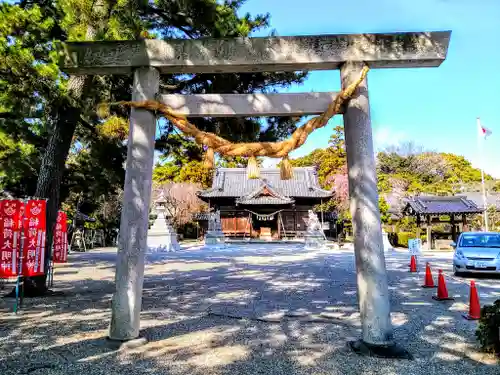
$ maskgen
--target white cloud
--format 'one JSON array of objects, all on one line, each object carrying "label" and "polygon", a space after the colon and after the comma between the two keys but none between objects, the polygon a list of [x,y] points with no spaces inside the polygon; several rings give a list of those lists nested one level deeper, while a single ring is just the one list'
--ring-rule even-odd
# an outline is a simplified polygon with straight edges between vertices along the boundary
[{"label": "white cloud", "polygon": [[380,150],[385,148],[389,146],[395,146],[399,145],[405,141],[407,141],[407,137],[406,133],[400,131],[396,131],[386,126],[379,126],[374,131],[374,146],[375,150]]}]

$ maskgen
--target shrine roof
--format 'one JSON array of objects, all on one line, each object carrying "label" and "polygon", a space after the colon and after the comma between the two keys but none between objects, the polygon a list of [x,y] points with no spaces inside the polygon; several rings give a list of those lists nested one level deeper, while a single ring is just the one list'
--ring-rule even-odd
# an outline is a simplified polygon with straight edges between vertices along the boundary
[{"label": "shrine roof", "polygon": [[268,196],[260,196],[258,197],[247,199],[238,199],[237,198],[236,203],[242,205],[272,205],[289,204],[294,203],[294,199],[288,198],[283,198]]},{"label": "shrine roof", "polygon": [[[243,204],[288,204],[293,202],[293,198],[314,198],[319,199],[323,198],[327,199],[333,196],[332,192],[321,189],[319,185],[316,170],[312,167],[302,167],[298,168],[293,168],[293,178],[289,180],[281,180],[279,168],[264,168],[260,170],[260,179],[248,179],[247,176],[246,168],[218,168],[214,173],[212,187],[198,193],[200,199],[217,198],[239,198],[236,203]],[[263,194],[264,187],[268,189],[267,194]]]},{"label": "shrine roof", "polygon": [[281,194],[275,189],[272,186],[269,181],[260,179],[261,185],[249,194],[236,199],[236,204],[247,205],[272,205],[289,204],[294,203],[294,199],[285,196]]},{"label": "shrine roof", "polygon": [[240,204],[245,205],[249,204],[253,205],[280,204],[290,204],[295,202],[294,198],[282,197],[277,197],[271,196],[262,195],[250,198],[244,197],[236,199],[236,204]]},{"label": "shrine roof", "polygon": [[483,209],[479,207],[472,201],[463,196],[415,196],[408,199],[406,205],[403,210],[404,213],[410,215],[437,215],[460,214],[474,214],[483,212]]}]

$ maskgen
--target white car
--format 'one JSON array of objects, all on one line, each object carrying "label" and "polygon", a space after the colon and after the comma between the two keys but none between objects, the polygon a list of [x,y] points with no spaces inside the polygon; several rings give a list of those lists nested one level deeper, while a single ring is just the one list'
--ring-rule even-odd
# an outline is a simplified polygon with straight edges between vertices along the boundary
[{"label": "white car", "polygon": [[500,233],[496,232],[464,232],[459,237],[456,243],[451,244],[455,249],[453,260],[453,268],[455,275],[461,275],[467,273],[500,273]]}]

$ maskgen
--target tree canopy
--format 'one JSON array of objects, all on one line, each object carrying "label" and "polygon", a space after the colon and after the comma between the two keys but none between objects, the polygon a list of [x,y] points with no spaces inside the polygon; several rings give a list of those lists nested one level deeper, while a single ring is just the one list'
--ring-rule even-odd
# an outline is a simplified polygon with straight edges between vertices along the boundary
[{"label": "tree canopy", "polygon": [[[385,196],[390,193],[402,197],[415,194],[447,195],[481,190],[481,171],[473,167],[469,161],[462,156],[449,153],[443,153],[427,151],[422,147],[409,142],[395,147],[391,147],[377,154],[378,189],[380,194],[379,206],[383,221],[387,222],[389,218],[388,212],[389,206],[385,200]],[[291,160],[292,166],[313,166],[317,168],[319,182],[323,188],[333,190],[335,194],[333,199],[323,205],[324,210],[337,210],[342,218],[349,218],[348,208],[349,194],[347,171],[347,163],[342,126],[337,126],[331,136],[329,147],[322,149],[316,149],[307,155]],[[485,179],[491,190],[499,189],[500,181],[486,174]]]},{"label": "tree canopy", "polygon": [[[58,107],[66,94],[68,77],[60,71],[54,45],[59,41],[88,39],[88,28],[95,29],[94,40],[109,39],[168,38],[230,37],[247,36],[259,29],[269,27],[269,14],[237,16],[243,1],[186,0],[180,1],[129,2],[89,1],[61,0],[57,1],[23,1],[16,4],[1,4],[2,59],[0,63],[0,89],[1,136],[0,147],[0,165],[4,166],[0,182],[3,188],[19,194],[34,194],[34,170],[38,172],[43,151],[52,124],[58,119]],[[116,100],[130,98],[131,77],[97,77],[92,84],[93,88],[77,105],[82,113],[70,151],[70,157],[73,161],[69,169],[76,170],[79,163],[101,163],[93,147],[109,149],[112,144],[115,149],[112,159],[119,164],[124,160],[124,143],[128,128],[126,112],[116,113],[103,124],[95,115],[95,105],[102,100]],[[266,73],[166,75],[162,76],[161,90],[170,93],[243,93],[272,91],[304,80],[306,73]],[[295,128],[295,122],[289,118],[247,119],[197,119],[196,124],[200,129],[214,131],[234,141],[263,140],[276,140],[288,136]],[[203,151],[200,147],[176,134],[168,122],[160,121],[157,148],[169,163],[154,175],[170,181],[171,170],[184,181],[203,181],[202,175],[194,176]],[[123,169],[114,167],[105,174],[115,174],[117,179],[123,178]],[[82,180],[76,176],[77,181],[66,180],[73,188]],[[243,165],[245,161],[233,161],[231,165]],[[83,150],[89,151],[81,155],[75,155]],[[19,154],[15,161],[9,156]]]},{"label": "tree canopy", "polygon": [[[116,107],[110,118],[103,122],[96,114],[97,104],[103,101],[130,100],[132,85],[131,76],[103,76],[83,77],[69,76],[61,71],[56,46],[59,42],[87,40],[115,40],[157,38],[241,37],[270,26],[269,14],[238,15],[243,0],[155,0],[147,2],[96,0],[22,0],[14,3],[0,3],[0,190],[10,191],[15,197],[36,196],[49,199],[47,219],[49,228],[55,223],[55,214],[63,201],[65,208],[75,207],[79,200],[86,214],[98,216],[107,200],[115,200],[121,193],[124,177],[124,165],[128,127],[128,110]],[[305,72],[256,72],[237,74],[174,74],[161,76],[160,89],[166,93],[234,93],[272,92],[279,88],[302,83],[306,76]],[[169,121],[159,121],[156,148],[162,156],[162,165],[154,171],[157,181],[178,181],[200,183],[207,186],[211,177],[201,167],[202,149],[175,133]],[[194,122],[199,129],[215,132],[233,141],[275,141],[285,137],[295,130],[295,118],[260,118],[198,119]],[[228,165],[244,165],[244,160],[220,160]],[[50,252],[50,242],[45,248]]]},{"label": "tree canopy", "polygon": [[[474,168],[470,162],[462,156],[449,153],[444,153],[425,151],[421,148],[417,150],[412,146],[407,144],[397,148],[393,148],[377,153],[377,164],[379,184],[379,190],[384,193],[402,189],[410,194],[425,193],[430,194],[447,195],[470,191],[479,191],[481,182],[481,172],[478,168]],[[485,179],[492,187],[495,181],[490,175],[486,174]]]}]

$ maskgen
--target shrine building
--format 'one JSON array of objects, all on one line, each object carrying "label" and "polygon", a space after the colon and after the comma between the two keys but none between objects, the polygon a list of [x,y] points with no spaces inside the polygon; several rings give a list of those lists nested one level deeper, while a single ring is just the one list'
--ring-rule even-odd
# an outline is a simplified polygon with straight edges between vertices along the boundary
[{"label": "shrine building", "polygon": [[[260,170],[260,179],[247,179],[247,168],[219,168],[215,170],[211,188],[198,192],[199,198],[207,203],[211,209],[220,210],[222,228],[226,237],[241,237],[279,240],[280,239],[302,237],[307,228],[308,216],[308,211],[317,205],[327,201],[333,196],[332,192],[320,188],[316,171],[313,167],[293,168],[293,178],[288,180],[281,180],[279,168],[264,168]],[[317,218],[323,223],[331,219],[332,214],[319,212]]]}]

